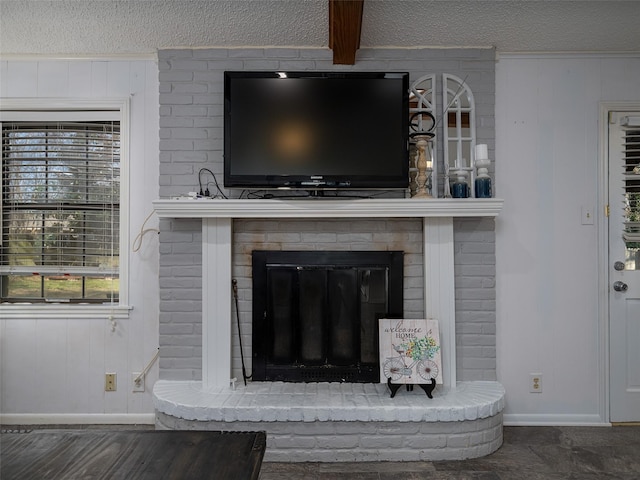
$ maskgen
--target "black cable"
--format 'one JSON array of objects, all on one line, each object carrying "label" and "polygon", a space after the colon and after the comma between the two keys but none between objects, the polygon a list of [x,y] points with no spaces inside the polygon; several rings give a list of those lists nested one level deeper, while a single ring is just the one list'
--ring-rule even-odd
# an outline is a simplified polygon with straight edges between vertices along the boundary
[{"label": "black cable", "polygon": [[238,334],[240,347],[240,351],[242,367],[242,373],[245,387],[247,384],[247,379],[251,379],[251,375],[247,376],[246,371],[242,342],[242,336],[240,328],[240,320],[238,302],[238,297],[237,280],[233,278],[232,282],[233,290],[233,294],[235,302],[236,314]]},{"label": "black cable", "polygon": [[[202,172],[207,172],[213,177],[216,188],[220,194],[224,199],[228,198],[219,185],[216,175],[209,169],[207,168],[201,168],[198,173],[198,178],[200,190],[200,194],[203,195],[204,193],[202,188],[203,186],[202,182],[201,177]],[[208,191],[208,187],[207,185],[207,189]]]}]

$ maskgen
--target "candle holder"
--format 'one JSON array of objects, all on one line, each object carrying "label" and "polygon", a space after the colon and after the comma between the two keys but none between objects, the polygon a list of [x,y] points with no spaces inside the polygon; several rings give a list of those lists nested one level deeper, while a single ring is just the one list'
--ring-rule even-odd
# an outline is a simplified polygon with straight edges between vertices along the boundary
[{"label": "candle holder", "polygon": [[409,185],[410,197],[414,197],[416,195],[418,186],[417,180],[418,170],[417,168],[410,168],[409,171]]},{"label": "candle holder", "polygon": [[411,142],[409,157],[409,193],[410,197],[414,197],[416,193],[418,186],[416,178],[418,174],[417,163],[418,151],[416,147],[415,142]]},{"label": "candle holder", "polygon": [[451,194],[453,198],[469,198],[469,186],[467,182],[467,178],[468,174],[465,170],[458,170],[455,172],[456,176],[456,180],[453,184]]},{"label": "candle holder", "polygon": [[432,178],[431,180],[432,173],[433,159],[432,140],[436,134],[429,132],[416,132],[411,135],[416,142],[416,146],[418,151],[418,158],[416,163],[417,171],[417,178],[416,176],[417,187],[414,198],[431,198]]},{"label": "candle holder", "polygon": [[449,165],[446,161],[444,164],[444,190],[443,194],[444,198],[452,198],[451,190],[450,177],[451,179],[450,172],[450,167]]}]

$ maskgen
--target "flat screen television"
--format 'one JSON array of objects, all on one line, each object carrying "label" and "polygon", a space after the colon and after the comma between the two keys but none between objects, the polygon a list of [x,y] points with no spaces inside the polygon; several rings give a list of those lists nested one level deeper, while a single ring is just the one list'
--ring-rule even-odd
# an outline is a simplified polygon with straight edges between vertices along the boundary
[{"label": "flat screen television", "polygon": [[343,190],[374,189],[399,189],[408,187],[409,127],[409,75],[405,72],[268,72],[226,71],[224,77],[224,185],[228,188],[259,189]]}]

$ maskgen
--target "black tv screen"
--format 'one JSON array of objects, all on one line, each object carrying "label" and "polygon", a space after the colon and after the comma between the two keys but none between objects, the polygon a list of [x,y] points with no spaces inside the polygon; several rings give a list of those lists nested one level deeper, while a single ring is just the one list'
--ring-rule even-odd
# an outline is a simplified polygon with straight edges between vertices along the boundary
[{"label": "black tv screen", "polygon": [[408,187],[409,124],[409,75],[403,72],[265,72],[225,71],[224,96],[224,185],[229,188],[287,188],[311,190],[322,189],[394,189]]}]

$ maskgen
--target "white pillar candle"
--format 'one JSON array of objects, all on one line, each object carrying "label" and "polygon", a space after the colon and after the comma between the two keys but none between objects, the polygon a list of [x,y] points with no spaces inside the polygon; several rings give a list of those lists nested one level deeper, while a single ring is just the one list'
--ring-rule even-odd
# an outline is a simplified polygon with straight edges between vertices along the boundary
[{"label": "white pillar candle", "polygon": [[488,159],[488,152],[487,145],[485,144],[479,144],[475,146],[475,158],[476,160],[481,159]]}]

